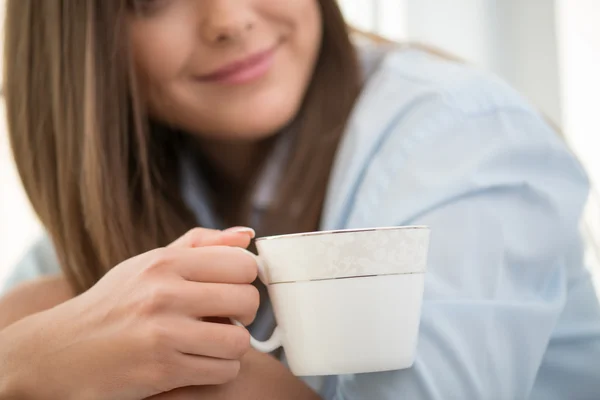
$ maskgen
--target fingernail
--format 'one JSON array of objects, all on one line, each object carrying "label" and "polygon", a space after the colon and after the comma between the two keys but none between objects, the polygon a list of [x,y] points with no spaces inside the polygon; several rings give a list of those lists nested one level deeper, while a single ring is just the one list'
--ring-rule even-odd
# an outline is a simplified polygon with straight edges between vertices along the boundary
[{"label": "fingernail", "polygon": [[246,227],[233,227],[228,229],[227,229],[223,232],[232,233],[242,233],[247,234],[249,235],[251,239],[255,238],[256,234],[254,230],[252,228]]}]

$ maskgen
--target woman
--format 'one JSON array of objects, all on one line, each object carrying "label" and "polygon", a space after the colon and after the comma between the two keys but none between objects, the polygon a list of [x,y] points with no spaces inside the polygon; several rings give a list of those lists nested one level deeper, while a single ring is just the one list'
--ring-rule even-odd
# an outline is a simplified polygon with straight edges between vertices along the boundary
[{"label": "woman", "polygon": [[[595,398],[600,391],[600,311],[589,277],[583,267],[578,222],[588,189],[583,171],[555,133],[523,99],[499,81],[483,73],[421,51],[366,44],[353,46],[335,0],[270,1],[266,0],[61,0],[9,0],[7,13],[6,104],[13,151],[26,191],[50,238],[37,245],[17,268],[8,286],[36,277],[5,295],[0,306],[0,397],[140,399],[144,398],[293,399],[339,399],[459,398],[464,399]],[[257,273],[253,259],[235,247],[247,247],[255,232],[249,228],[222,229],[228,226],[253,226],[261,235],[326,229],[424,223],[433,229],[417,361],[412,369],[363,375],[297,379],[277,360],[249,349],[247,330],[223,323],[222,317],[236,317],[261,337],[274,325],[263,287],[252,285]]]}]

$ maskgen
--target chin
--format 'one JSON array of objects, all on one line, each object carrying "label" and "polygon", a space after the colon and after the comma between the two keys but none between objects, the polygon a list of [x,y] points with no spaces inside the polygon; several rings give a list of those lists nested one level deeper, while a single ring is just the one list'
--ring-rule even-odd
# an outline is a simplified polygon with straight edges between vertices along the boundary
[{"label": "chin", "polygon": [[255,106],[249,109],[231,116],[229,129],[222,131],[220,136],[238,140],[255,141],[262,140],[274,136],[286,128],[296,116],[299,109],[299,105],[280,102],[278,104],[274,104]]},{"label": "chin", "polygon": [[296,113],[290,113],[287,115],[278,114],[277,118],[273,118],[273,115],[265,116],[266,119],[252,118],[252,120],[246,120],[244,126],[240,126],[237,137],[252,140],[261,140],[276,135],[286,128],[290,123],[294,117]]},{"label": "chin", "polygon": [[284,93],[278,89],[277,93],[270,92],[236,101],[232,100],[228,107],[218,108],[211,107],[210,113],[207,107],[186,107],[187,111],[181,118],[169,120],[171,124],[200,137],[213,140],[238,141],[259,141],[273,136],[285,129],[297,115],[301,106],[302,97],[300,92],[296,97],[291,89]]}]

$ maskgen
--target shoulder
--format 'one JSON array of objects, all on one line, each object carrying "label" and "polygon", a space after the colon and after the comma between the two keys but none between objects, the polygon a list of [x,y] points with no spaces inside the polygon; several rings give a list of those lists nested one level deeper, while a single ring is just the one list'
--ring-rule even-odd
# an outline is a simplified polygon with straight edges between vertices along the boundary
[{"label": "shoulder", "polygon": [[[506,144],[517,142],[524,144],[528,141],[543,142],[547,145],[563,147],[560,135],[548,124],[548,120],[535,109],[528,101],[509,85],[494,75],[472,66],[452,61],[422,50],[412,49],[395,49],[387,52],[368,78],[348,124],[347,141],[360,142],[363,146],[347,151],[359,153],[371,148],[371,156],[385,156],[387,152],[375,152],[369,145],[383,147],[397,155],[419,149],[429,153],[443,150],[440,146],[447,142],[452,143],[458,152],[469,153],[475,147],[502,141]],[[419,143],[424,144],[419,148],[414,147]]]},{"label": "shoulder", "polygon": [[389,49],[365,86],[367,91],[377,91],[386,88],[390,88],[383,93],[390,93],[394,91],[395,98],[389,100],[394,100],[398,104],[406,104],[418,99],[426,98],[439,100],[458,111],[468,114],[475,114],[501,108],[514,108],[531,111],[531,107],[518,92],[501,79],[493,74],[469,64],[454,61],[421,49],[411,48]]},{"label": "shoulder", "polygon": [[[358,141],[365,145],[370,144],[370,156],[365,158],[365,162],[370,162],[375,157],[395,157],[403,154],[418,158],[419,150],[429,155],[437,153],[469,158],[492,146],[507,148],[541,146],[550,147],[568,153],[560,134],[549,124],[547,119],[514,89],[498,77],[474,67],[448,60],[422,50],[399,49],[389,51],[367,81],[362,94],[349,121],[347,136],[353,137],[348,141]],[[360,152],[369,146],[349,150]]]},{"label": "shoulder", "polygon": [[[587,195],[587,179],[581,167],[560,136],[524,98],[499,78],[471,66],[459,64],[419,50],[399,50],[389,52],[368,80],[348,124],[346,134],[339,151],[332,177],[327,219],[328,226],[342,220],[351,225],[395,224],[409,222],[418,215],[456,199],[493,188],[534,188],[542,196],[550,196],[562,213],[567,205],[572,217]],[[335,210],[342,204],[345,215]]]}]

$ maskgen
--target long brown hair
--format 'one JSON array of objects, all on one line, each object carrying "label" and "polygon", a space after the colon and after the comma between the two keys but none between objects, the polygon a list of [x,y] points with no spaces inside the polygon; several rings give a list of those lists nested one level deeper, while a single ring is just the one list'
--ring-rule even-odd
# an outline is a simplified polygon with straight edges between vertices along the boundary
[{"label": "long brown hair", "polygon": [[[194,218],[182,200],[178,180],[177,152],[179,136],[158,132],[148,120],[136,90],[127,37],[127,0],[7,0],[5,43],[5,92],[8,126],[13,153],[23,184],[35,211],[53,241],[64,273],[75,290],[80,293],[91,287],[111,268],[126,259],[153,248],[164,246],[195,225]],[[272,208],[267,213],[268,233],[298,232],[317,228],[326,191],[332,162],[345,124],[360,89],[359,68],[344,20],[335,0],[319,0],[323,21],[322,47],[312,79],[299,114],[292,124],[297,138]]]}]

